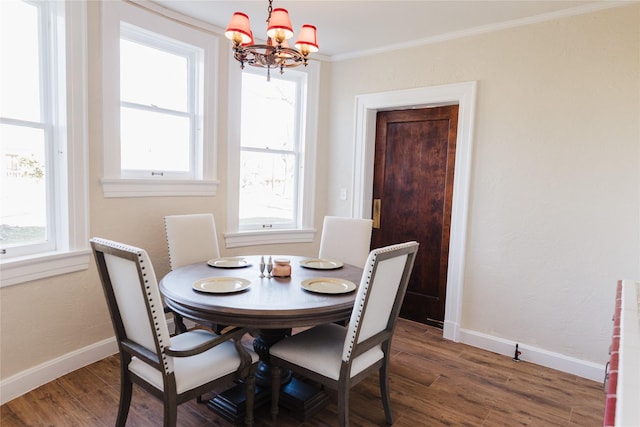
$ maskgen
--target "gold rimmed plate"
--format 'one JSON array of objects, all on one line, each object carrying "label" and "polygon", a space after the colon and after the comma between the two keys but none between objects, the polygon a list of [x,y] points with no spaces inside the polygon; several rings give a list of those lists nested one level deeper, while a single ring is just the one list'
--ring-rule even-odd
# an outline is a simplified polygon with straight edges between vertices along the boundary
[{"label": "gold rimmed plate", "polygon": [[209,293],[231,293],[243,291],[250,286],[250,281],[243,278],[233,277],[213,277],[209,278],[201,279],[193,283],[193,289],[197,291]]},{"label": "gold rimmed plate", "polygon": [[210,266],[218,268],[242,268],[247,267],[251,265],[245,258],[239,257],[228,257],[222,258],[212,259],[207,262]]},{"label": "gold rimmed plate", "polygon": [[340,294],[352,292],[356,289],[356,284],[350,281],[338,278],[314,278],[312,279],[308,279],[301,282],[301,287],[306,290],[314,293],[331,294]]},{"label": "gold rimmed plate", "polygon": [[307,259],[300,261],[300,265],[305,268],[323,270],[331,270],[340,268],[344,265],[341,261],[328,259],[320,259],[317,258],[313,259]]}]

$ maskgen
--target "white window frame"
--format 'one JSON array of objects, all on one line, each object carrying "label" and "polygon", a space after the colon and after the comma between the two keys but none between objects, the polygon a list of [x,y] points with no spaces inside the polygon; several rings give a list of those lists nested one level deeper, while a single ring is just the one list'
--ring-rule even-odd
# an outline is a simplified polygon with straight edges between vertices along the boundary
[{"label": "white window frame", "polygon": [[[201,157],[202,149],[202,98],[201,94],[202,80],[201,70],[198,64],[202,63],[203,59],[202,51],[191,46],[186,46],[178,41],[153,34],[122,21],[120,30],[121,38],[154,49],[171,53],[187,59],[188,65],[187,81],[188,103],[186,112],[180,112],[169,110],[164,110],[165,113],[173,115],[187,117],[191,123],[189,137],[189,170],[185,172],[160,171],[159,179],[202,179]],[[147,170],[121,170],[122,178],[139,179],[147,179],[153,171]],[[145,110],[155,112],[161,112],[161,108],[155,106],[143,105],[120,100],[120,107],[127,107],[137,110]]]},{"label": "white window frame", "polygon": [[[299,122],[304,123],[303,138],[298,167],[302,169],[300,180],[301,185],[298,189],[298,219],[296,228],[278,228],[258,230],[241,230],[239,226],[239,170],[240,160],[241,94],[242,74],[238,63],[230,58],[229,73],[229,100],[228,185],[229,189],[228,198],[227,233],[224,233],[226,248],[271,244],[296,243],[312,243],[315,234],[314,223],[316,176],[316,158],[320,65],[317,61],[310,61],[307,67],[285,70],[285,74],[295,71],[307,73],[307,81],[306,98],[302,100],[307,114]],[[267,71],[263,69],[264,78],[267,78]]]},{"label": "white window frame", "polygon": [[53,176],[54,192],[57,200],[52,200],[56,220],[47,226],[54,227],[56,245],[44,252],[0,259],[0,288],[40,279],[87,269],[90,261],[90,251],[88,245],[88,205],[87,90],[87,39],[86,2],[47,2],[49,22],[53,34],[50,53],[51,74],[55,78],[50,82],[55,111],[51,112],[56,151],[51,158],[56,171]]},{"label": "white window frame", "polygon": [[[281,76],[271,76],[271,80],[282,78],[290,82],[294,82],[296,86],[295,100],[298,107],[293,113],[295,115],[294,122],[295,123],[293,147],[289,149],[277,149],[265,147],[242,146],[240,143],[240,156],[244,152],[250,152],[267,155],[278,154],[292,155],[294,159],[296,168],[295,175],[293,208],[294,212],[292,221],[288,223],[278,224],[263,224],[260,226],[249,226],[238,223],[238,227],[239,231],[256,231],[268,229],[295,229],[300,228],[300,221],[302,217],[300,200],[303,200],[303,196],[300,192],[300,185],[304,183],[304,168],[302,164],[304,157],[304,148],[305,118],[303,113],[306,111],[306,92],[308,76],[304,72],[289,71]],[[249,73],[258,78],[265,79],[264,73],[264,69],[253,67],[246,67],[242,73]],[[304,109],[299,107],[304,105]]]},{"label": "white window frame", "polygon": [[[218,41],[208,33],[156,13],[141,6],[120,1],[102,2],[103,75],[103,120],[104,174],[102,180],[104,197],[188,196],[216,196],[219,182],[216,175],[217,125],[217,57]],[[194,138],[192,175],[185,177],[156,175],[152,177],[144,178],[128,175],[121,170],[120,153],[120,92],[119,73],[121,25],[131,26],[160,36],[158,43],[162,43],[161,38],[200,48],[203,52],[197,72],[199,83],[192,82],[201,89],[198,99],[200,111],[197,118],[201,136]]]}]

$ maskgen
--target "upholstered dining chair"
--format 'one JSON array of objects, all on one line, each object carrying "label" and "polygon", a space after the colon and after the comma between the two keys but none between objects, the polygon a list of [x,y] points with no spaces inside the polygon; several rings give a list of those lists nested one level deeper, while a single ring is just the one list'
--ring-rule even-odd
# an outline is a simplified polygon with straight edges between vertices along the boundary
[{"label": "upholstered dining chair", "polygon": [[333,259],[363,268],[369,254],[372,229],[372,219],[365,219],[330,216],[324,216],[319,253],[319,257],[325,259]]},{"label": "upholstered dining chair", "polygon": [[[215,221],[213,214],[209,213],[197,214],[170,215],[164,217],[164,222],[171,270],[186,265],[201,262],[220,257]],[[181,316],[173,312],[176,333],[186,332],[187,328]],[[169,308],[165,306],[165,313],[172,313]],[[214,330],[218,330],[217,325],[210,325]]]},{"label": "upholstered dining chair", "polygon": [[220,257],[215,221],[213,214],[207,213],[203,214],[190,214],[165,216],[164,221],[170,261],[170,266],[172,270],[185,265],[201,262]]},{"label": "upholstered dining chair", "polygon": [[269,347],[273,386],[271,411],[274,425],[277,419],[281,369],[290,369],[328,388],[337,390],[339,426],[349,426],[349,389],[377,370],[379,371],[379,382],[386,423],[393,424],[393,419],[390,404],[388,376],[391,342],[395,325],[408,284],[418,247],[417,242],[408,242],[372,250],[367,258],[349,322],[346,327],[333,323],[319,325],[284,339]]},{"label": "upholstered dining chair", "polygon": [[90,241],[118,343],[120,359],[121,383],[120,399],[116,425],[125,426],[132,397],[132,388],[135,383],[164,403],[164,426],[175,426],[177,421],[177,408],[180,403],[199,397],[224,381],[244,380],[246,397],[246,425],[253,425],[253,399],[255,388],[255,373],[259,355],[241,345],[241,338],[248,330],[237,328],[222,335],[198,329],[170,337],[161,301],[161,297],[152,264],[145,250],[105,239],[94,238]]}]

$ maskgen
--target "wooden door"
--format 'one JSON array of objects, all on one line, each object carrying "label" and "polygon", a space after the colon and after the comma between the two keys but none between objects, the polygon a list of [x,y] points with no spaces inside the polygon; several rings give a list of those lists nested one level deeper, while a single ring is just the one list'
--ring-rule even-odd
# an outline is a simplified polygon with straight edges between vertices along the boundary
[{"label": "wooden door", "polygon": [[450,229],[456,142],[458,109],[456,105],[450,106],[398,111],[379,112],[377,118],[373,196],[374,228],[372,236],[372,248],[412,240],[419,242],[420,246],[400,316],[431,325],[442,326],[444,319]]}]

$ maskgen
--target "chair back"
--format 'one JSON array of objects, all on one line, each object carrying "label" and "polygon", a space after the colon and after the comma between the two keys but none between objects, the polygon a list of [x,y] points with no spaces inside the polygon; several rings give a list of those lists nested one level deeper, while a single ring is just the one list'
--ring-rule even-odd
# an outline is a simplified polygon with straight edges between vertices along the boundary
[{"label": "chair back", "polygon": [[185,265],[201,262],[220,257],[216,228],[213,214],[188,214],[184,215],[173,215],[164,217],[166,234],[169,253],[170,265],[172,270]]},{"label": "chair back", "polygon": [[369,254],[372,230],[372,219],[367,219],[351,218],[332,216],[325,216],[324,218],[319,251],[319,257],[326,259],[333,259],[362,268],[364,266]]},{"label": "chair back", "polygon": [[415,242],[407,242],[372,250],[367,259],[354,304],[354,308],[348,325],[342,358],[343,362],[347,362],[372,348],[390,340],[406,292],[419,244]]},{"label": "chair back", "polygon": [[157,281],[152,264],[145,250],[124,244],[101,238],[92,238],[90,242],[92,247],[121,354],[137,355],[156,368],[167,374],[173,373],[173,359],[164,355],[164,347],[170,345],[170,338]]}]

